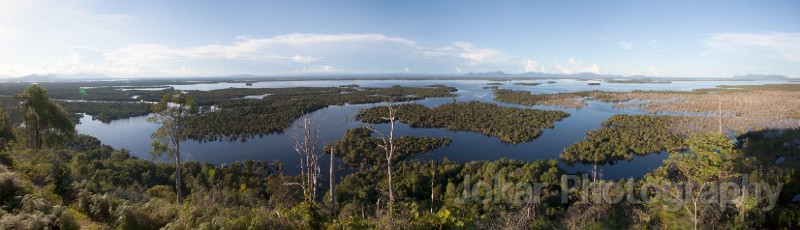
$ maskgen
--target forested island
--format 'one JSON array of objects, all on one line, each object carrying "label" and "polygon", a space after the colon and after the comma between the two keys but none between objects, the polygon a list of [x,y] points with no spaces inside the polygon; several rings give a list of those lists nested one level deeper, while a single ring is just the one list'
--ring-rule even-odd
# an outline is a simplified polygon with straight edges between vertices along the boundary
[{"label": "forested island", "polygon": [[[383,151],[379,146],[381,143],[380,139],[372,137],[373,131],[364,127],[347,130],[342,139],[325,146],[325,151],[328,155],[333,151],[339,154],[338,156],[346,166],[356,168],[364,168],[385,166],[386,162]],[[441,147],[445,147],[452,142],[452,138],[417,137],[407,136],[402,136],[394,142],[399,151],[393,157],[393,161],[403,161],[420,153],[424,153]]]},{"label": "forested island", "polygon": [[[513,144],[532,140],[539,136],[544,128],[553,128],[555,122],[569,116],[566,112],[531,109],[523,109],[499,106],[492,103],[472,102],[464,103],[450,103],[431,108],[418,104],[403,104],[397,105],[398,120],[412,127],[437,128],[443,128],[456,131],[471,131],[497,137],[504,142]],[[388,121],[380,118],[388,112],[386,107],[375,107],[360,112],[355,118],[370,123],[383,123]]]},{"label": "forested island", "polygon": [[556,106],[564,108],[579,108],[587,105],[577,94],[571,93],[545,94],[533,94],[528,91],[519,91],[503,89],[496,89],[492,91],[494,95],[494,100],[502,102],[525,105],[528,106],[539,105]]},{"label": "forested island", "polygon": [[[453,97],[454,88],[441,86],[435,87],[407,87],[396,86],[387,88],[343,88],[335,87],[311,88],[286,88],[253,90],[235,89],[226,89],[207,91],[189,92],[199,106],[217,106],[218,110],[205,112],[189,118],[187,122],[190,126],[186,131],[189,138],[202,141],[226,140],[245,140],[251,137],[276,132],[281,132],[304,113],[309,113],[333,105],[376,103],[390,100],[399,102],[416,100],[434,97]],[[249,95],[261,95],[271,94],[260,100],[231,100],[231,98],[239,98]]]},{"label": "forested island", "polygon": [[605,164],[611,161],[622,160],[631,160],[634,155],[643,155],[665,151],[670,152],[685,150],[684,137],[673,133],[670,126],[678,121],[679,117],[643,115],[628,115],[618,114],[603,122],[602,128],[596,130],[588,131],[585,139],[570,146],[560,155],[561,159],[571,163],[580,162],[592,164]]},{"label": "forested island", "polygon": [[611,83],[615,83],[634,84],[668,84],[672,82],[668,81],[664,81],[651,79],[610,79],[612,80],[607,80],[606,82]]}]

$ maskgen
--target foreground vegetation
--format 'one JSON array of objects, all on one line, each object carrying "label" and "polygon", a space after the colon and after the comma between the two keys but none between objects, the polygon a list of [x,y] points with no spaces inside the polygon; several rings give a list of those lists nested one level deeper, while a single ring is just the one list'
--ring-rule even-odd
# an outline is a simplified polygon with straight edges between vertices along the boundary
[{"label": "foreground vegetation", "polygon": [[[760,160],[748,160],[750,148],[734,149],[731,141],[698,136],[693,139],[689,153],[673,153],[664,166],[645,177],[642,181],[683,181],[690,177],[711,180],[720,175],[729,175],[725,181],[737,181],[744,172],[754,181],[786,182],[775,209],[765,212],[758,211],[767,204],[758,202],[740,209],[733,204],[722,209],[716,204],[701,207],[708,211],[703,218],[694,221],[692,213],[683,209],[667,210],[658,197],[652,197],[652,203],[628,204],[609,204],[592,200],[580,201],[585,192],[581,189],[570,192],[569,203],[560,203],[559,178],[565,173],[555,161],[524,162],[515,160],[479,161],[462,164],[446,160],[439,162],[402,161],[395,166],[396,187],[398,199],[390,216],[385,196],[386,177],[380,168],[367,168],[346,176],[336,185],[336,214],[327,211],[330,203],[320,201],[316,207],[303,202],[301,191],[287,185],[299,178],[282,174],[283,163],[254,161],[234,162],[223,169],[207,163],[183,162],[184,191],[188,194],[182,204],[175,203],[173,183],[176,173],[169,164],[152,162],[131,157],[125,152],[102,145],[93,137],[80,136],[60,149],[25,149],[18,145],[2,153],[0,169],[0,227],[11,229],[43,229],[47,228],[76,229],[84,227],[127,229],[350,229],[396,229],[400,227],[414,229],[504,229],[671,228],[692,228],[696,222],[700,228],[795,228],[800,226],[800,205],[791,202],[792,195],[800,192],[800,176],[794,167],[759,168]],[[476,202],[464,197],[463,189],[481,182],[488,184],[526,182],[546,182],[538,200],[525,203],[506,201]],[[504,190],[478,190],[481,198],[501,196]],[[680,157],[700,154],[709,161],[685,161]],[[696,171],[681,171],[671,165],[696,165]],[[766,146],[768,140],[748,141],[744,146]],[[725,157],[712,151],[724,146]],[[793,136],[783,138],[800,139],[795,131]],[[599,180],[599,183],[619,183]],[[598,191],[588,190],[589,195]]]},{"label": "foreground vegetation", "polygon": [[[43,90],[33,88],[22,97],[24,101],[18,110],[26,111],[26,123],[40,125],[20,126],[0,109],[0,229],[336,229],[726,229],[800,229],[800,203],[791,201],[800,191],[800,161],[800,132],[797,128],[749,132],[739,137],[740,144],[718,134],[692,134],[670,143],[685,146],[683,151],[672,151],[662,165],[642,178],[614,181],[595,178],[591,181],[564,182],[565,171],[556,160],[526,162],[506,159],[460,163],[447,160],[426,162],[387,157],[389,174],[381,167],[365,167],[342,177],[329,194],[317,186],[296,189],[296,184],[302,184],[307,175],[285,175],[282,162],[249,161],[233,162],[224,167],[198,162],[178,162],[180,170],[171,164],[140,159],[101,143],[94,137],[74,134],[66,114]],[[603,129],[621,129],[632,134],[651,135],[658,141],[669,118],[658,116],[619,116],[607,121]],[[351,130],[350,139],[334,143],[337,154],[347,155],[361,148],[350,148],[350,140],[370,142],[369,129]],[[425,139],[417,144],[401,145],[398,137],[398,155],[406,148],[431,149],[448,141],[444,139]],[[744,181],[768,185],[744,187],[741,191],[720,186],[726,183],[738,183]],[[762,192],[780,190],[775,199],[755,196],[755,188]],[[452,108],[482,108],[480,103],[458,103]],[[697,202],[712,189],[719,188],[709,202]],[[680,187],[702,185],[701,189],[680,193]],[[619,136],[609,136],[605,142],[618,142]],[[638,198],[625,197],[624,191],[632,191]],[[657,190],[646,185],[668,186],[663,190]],[[397,116],[402,121],[401,105],[397,107]],[[590,182],[596,182],[593,187],[577,187]],[[378,145],[387,145],[383,135]],[[384,164],[375,158],[369,164]],[[177,194],[185,194],[184,199],[175,199]],[[528,188],[525,183],[541,182]],[[533,196],[523,200],[529,190]],[[322,195],[308,197],[308,192]],[[783,157],[783,162],[776,161],[775,157]]]},{"label": "foreground vegetation", "polygon": [[[444,128],[455,131],[468,131],[479,132],[485,135],[497,137],[503,142],[514,144],[530,141],[541,135],[542,129],[554,127],[554,123],[570,115],[566,112],[505,107],[489,103],[475,102],[462,102],[445,104],[434,108],[429,108],[419,104],[403,104],[397,106],[398,120],[412,127],[435,128]],[[368,123],[383,123],[387,121],[382,118],[387,112],[386,107],[376,107],[360,111],[356,118]]]}]

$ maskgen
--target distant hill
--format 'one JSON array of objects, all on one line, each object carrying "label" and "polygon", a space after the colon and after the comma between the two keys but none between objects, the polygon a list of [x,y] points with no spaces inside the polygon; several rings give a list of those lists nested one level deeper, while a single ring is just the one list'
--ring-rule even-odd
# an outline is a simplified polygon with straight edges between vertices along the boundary
[{"label": "distant hill", "polygon": [[[696,78],[678,77],[660,77],[641,75],[625,76],[621,75],[588,73],[588,72],[570,74],[537,72],[517,73],[506,73],[502,71],[491,71],[487,72],[472,72],[464,74],[423,74],[401,73],[345,74],[338,73],[326,74],[280,75],[260,75],[244,74],[221,76],[205,76],[177,77],[181,80],[228,81],[286,80],[309,79],[321,80],[368,79],[569,79],[590,80],[594,79],[613,80],[635,80],[670,81],[745,81],[762,80],[779,81],[800,80],[796,78],[790,78],[782,75],[768,74],[752,74],[738,75],[727,78],[720,78],[700,77]],[[4,77],[0,74],[0,81],[40,82],[81,81],[123,79],[100,74],[86,73],[68,74],[36,74],[19,77]],[[135,79],[169,79],[176,80],[176,77],[139,77]]]},{"label": "distant hill", "polygon": [[747,74],[745,75],[737,75],[732,77],[733,79],[740,80],[788,80],[791,79],[787,77],[782,75],[776,75],[756,74]]},{"label": "distant hill", "polygon": [[20,77],[11,78],[6,79],[10,81],[35,82],[40,82],[63,81],[91,80],[103,80],[114,79],[106,75],[99,74],[83,73],[78,74],[62,75],[51,74],[41,75],[36,74],[28,75]]}]

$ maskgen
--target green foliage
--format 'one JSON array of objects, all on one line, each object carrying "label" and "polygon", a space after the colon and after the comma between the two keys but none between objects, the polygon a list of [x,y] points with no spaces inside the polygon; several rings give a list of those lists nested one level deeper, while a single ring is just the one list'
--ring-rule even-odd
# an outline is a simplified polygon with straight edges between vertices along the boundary
[{"label": "green foliage", "polygon": [[157,185],[152,187],[145,191],[145,195],[149,196],[149,197],[153,198],[166,199],[164,200],[170,199],[170,198],[175,196],[174,188],[173,190],[170,186],[161,185]]},{"label": "green foliage", "polygon": [[[505,107],[493,104],[472,101],[464,103],[450,103],[433,108],[429,108],[419,104],[403,104],[396,106],[398,119],[412,127],[437,128],[444,128],[454,131],[472,131],[481,133],[485,135],[498,137],[503,142],[514,144],[530,141],[541,135],[541,130],[545,128],[554,128],[554,121],[558,121],[570,115],[566,112]],[[389,112],[386,107],[375,107],[360,111],[356,118],[369,123],[382,123],[389,122],[380,118]]]},{"label": "green foliage", "polygon": [[58,102],[63,106],[65,110],[74,113],[84,113],[90,115],[104,123],[108,123],[114,120],[137,116],[143,116],[151,113],[152,111],[151,105],[146,103],[118,102]]},{"label": "green foliage", "polygon": [[528,91],[517,91],[506,89],[494,89],[492,92],[495,97],[494,100],[502,102],[531,106],[536,105],[552,105],[561,107],[578,108],[585,106],[585,102],[575,100],[576,98],[580,98],[582,96],[580,92],[576,93],[541,94],[533,94]]},{"label": "green foliage", "polygon": [[[496,161],[478,161],[462,164],[446,160],[442,162],[426,163],[418,161],[399,162],[394,169],[394,183],[399,199],[399,203],[416,203],[416,208],[406,207],[403,215],[411,220],[417,216],[423,216],[431,207],[435,210],[449,209],[450,214],[446,217],[429,216],[425,222],[439,224],[423,228],[435,228],[444,221],[446,225],[457,226],[459,221],[466,225],[469,218],[476,218],[481,215],[487,215],[495,217],[502,211],[518,210],[520,206],[501,200],[485,203],[473,202],[470,198],[463,205],[457,202],[462,196],[467,178],[472,186],[481,181],[494,185],[496,179],[512,184],[519,182],[540,182],[556,185],[564,171],[558,167],[558,162],[554,160],[546,161],[523,162],[518,160],[501,159]],[[384,207],[376,205],[379,200],[386,201],[386,195],[382,191],[388,182],[385,174],[380,168],[357,171],[345,177],[336,187],[336,193],[337,203],[345,205],[340,211],[340,218],[359,215],[363,212],[372,213]],[[441,186],[452,187],[447,193],[435,197],[435,202],[430,204],[431,194],[437,190],[431,188],[432,183],[434,187]],[[551,205],[557,204],[557,194],[553,192],[544,192],[542,202]],[[498,191],[486,191],[481,196],[495,196]],[[436,170],[436,176],[432,177],[430,172],[432,168]]]},{"label": "green foliage", "polygon": [[[712,202],[698,202],[702,197],[707,196],[708,191],[716,184],[740,180],[737,166],[742,160],[740,152],[734,149],[733,141],[719,134],[708,134],[704,135],[693,135],[687,139],[688,151],[684,152],[671,152],[669,158],[663,162],[665,164],[644,177],[646,182],[663,186],[672,183],[695,188],[686,190],[664,190],[665,194],[654,196],[647,207],[663,227],[672,226],[682,226],[682,228],[706,228],[718,226],[726,215],[712,215],[719,204]],[[684,202],[669,203],[674,197],[685,198]]]},{"label": "green foliage", "polygon": [[[336,152],[336,156],[342,159],[345,165],[353,168],[373,166],[376,167],[386,165],[386,159],[384,150],[377,145],[382,143],[380,139],[371,137],[372,131],[367,128],[362,127],[347,130],[344,137],[340,140],[331,143]],[[452,138],[417,137],[403,136],[394,141],[396,151],[393,157],[393,161],[402,161],[418,154],[428,152],[441,147],[445,147],[452,142]],[[325,147],[326,153],[330,154],[331,144]]]},{"label": "green foliage", "polygon": [[185,130],[187,118],[196,112],[195,101],[186,93],[173,94],[169,93],[164,95],[159,103],[153,105],[154,116],[148,117],[148,121],[154,123],[161,125],[151,136],[153,138],[151,155],[155,158],[159,157],[166,153],[169,157],[174,159],[176,171],[176,198],[178,203],[182,203],[182,190],[181,153],[180,142],[186,138]]},{"label": "green foliage", "polygon": [[75,131],[75,127],[68,113],[57,103],[49,97],[46,90],[38,84],[31,84],[23,93],[14,96],[21,101],[20,109],[25,120],[26,128],[28,135],[27,139],[29,147],[36,148],[42,148],[43,144],[50,146],[57,146],[63,143],[63,139],[71,137]]},{"label": "green foliage", "polygon": [[0,208],[7,211],[11,211],[17,209],[21,205],[22,197],[28,194],[32,191],[33,187],[30,183],[19,178],[18,174],[11,172],[4,172],[4,169],[0,169]]},{"label": "green foliage", "polygon": [[573,163],[578,162],[604,164],[611,161],[632,159],[633,155],[644,155],[664,151],[674,151],[686,148],[682,136],[672,133],[668,128],[677,118],[669,116],[633,115],[617,114],[603,122],[603,128],[587,132],[587,136],[581,141],[567,147],[560,156],[563,160]]},{"label": "green foliage", "polygon": [[[309,113],[333,105],[375,103],[390,100],[397,102],[417,100],[433,97],[454,97],[455,88],[442,86],[432,87],[420,87],[416,88],[395,86],[388,88],[341,88],[337,87],[315,88],[306,87],[298,88],[258,89],[226,89],[203,92],[190,92],[200,106],[208,106],[215,105],[219,110],[206,109],[198,116],[190,117],[187,121],[186,135],[190,138],[203,141],[211,141],[223,139],[232,140],[245,140],[254,136],[277,132],[281,132],[304,113]],[[262,95],[271,94],[259,100],[239,99],[248,95]]]},{"label": "green foliage", "polygon": [[19,196],[21,199],[18,204],[17,208],[8,211],[0,210],[0,229],[28,229],[32,230],[39,229],[80,229],[77,223],[64,206],[61,206],[56,196],[43,190],[38,190]]},{"label": "green foliage", "polygon": [[14,140],[15,138],[11,123],[11,120],[8,114],[0,106],[0,152],[4,151],[9,145],[9,142]]}]

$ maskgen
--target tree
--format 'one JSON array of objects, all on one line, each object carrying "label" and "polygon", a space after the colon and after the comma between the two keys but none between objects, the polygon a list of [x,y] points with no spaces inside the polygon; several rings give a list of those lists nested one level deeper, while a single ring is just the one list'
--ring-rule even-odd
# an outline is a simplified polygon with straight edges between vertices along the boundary
[{"label": "tree", "polygon": [[15,96],[20,102],[20,109],[24,118],[25,125],[28,137],[26,139],[27,147],[38,149],[42,148],[43,144],[50,146],[55,146],[61,144],[64,138],[71,138],[75,132],[75,126],[70,119],[69,114],[56,102],[50,99],[45,89],[36,83],[26,88],[23,93]]},{"label": "tree", "polygon": [[299,183],[289,183],[292,185],[298,185],[303,189],[304,199],[311,207],[315,206],[317,186],[320,173],[319,158],[320,154],[317,150],[319,133],[319,128],[312,129],[311,121],[307,115],[303,117],[302,136],[294,135],[295,142],[294,149],[300,157],[300,161],[299,165],[301,170],[300,172],[302,181]]},{"label": "tree", "polygon": [[170,158],[174,158],[176,169],[176,195],[178,204],[182,204],[182,195],[181,191],[182,179],[180,149],[180,142],[186,138],[183,125],[185,120],[196,111],[195,104],[192,98],[186,93],[180,93],[176,94],[168,93],[163,96],[159,103],[155,104],[153,108],[154,115],[148,118],[148,122],[156,123],[162,125],[150,136],[153,138],[151,155],[154,157],[159,157],[166,153]]},{"label": "tree", "polygon": [[335,150],[333,145],[331,145],[330,159],[329,170],[329,183],[330,195],[330,199],[331,211],[330,209],[331,216],[335,216],[336,214],[336,209],[335,188],[335,169],[334,162]]},{"label": "tree", "polygon": [[8,146],[10,141],[14,140],[15,139],[11,124],[9,115],[2,110],[2,108],[0,108],[0,152],[4,151]]},{"label": "tree", "polygon": [[[716,185],[723,182],[732,181],[739,175],[736,171],[736,166],[742,159],[740,153],[733,148],[733,142],[720,134],[708,134],[706,135],[693,135],[687,141],[690,150],[686,152],[672,152],[669,157],[660,168],[656,169],[652,174],[648,176],[647,181],[663,184],[678,184],[683,189],[666,189],[663,199],[671,199],[675,208],[682,209],[694,229],[701,228],[703,224],[711,224],[721,216],[720,210],[716,209],[719,205],[709,198],[709,193],[724,191],[714,191]],[[653,207],[663,208],[665,206],[657,204]]]},{"label": "tree", "polygon": [[379,117],[384,120],[389,121],[390,125],[390,131],[388,137],[379,131],[367,125],[367,128],[379,134],[379,137],[382,143],[378,146],[383,149],[385,153],[385,157],[387,161],[386,167],[387,167],[389,201],[390,211],[390,216],[393,211],[394,199],[394,191],[392,169],[393,157],[395,152],[394,137],[394,133],[396,118],[396,110],[393,106],[392,102],[388,101],[386,106],[388,111],[388,117]]}]

